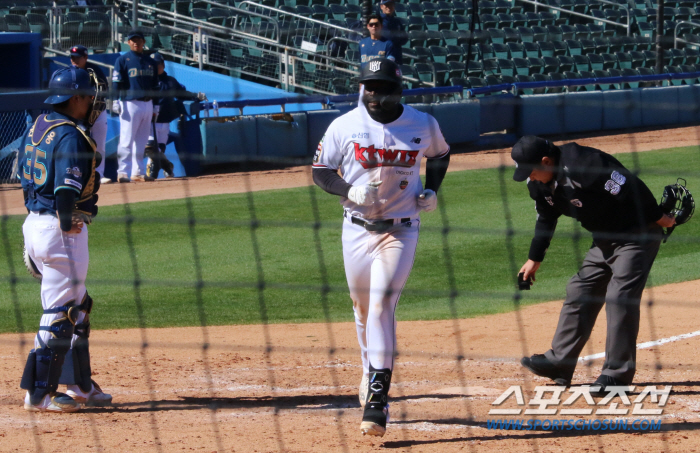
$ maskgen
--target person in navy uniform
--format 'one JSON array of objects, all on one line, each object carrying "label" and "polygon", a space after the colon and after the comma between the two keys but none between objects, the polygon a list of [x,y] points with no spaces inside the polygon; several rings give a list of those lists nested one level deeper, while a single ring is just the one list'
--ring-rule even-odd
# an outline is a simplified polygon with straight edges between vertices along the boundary
[{"label": "person in navy uniform", "polygon": [[151,123],[154,115],[158,114],[158,101],[154,97],[154,93],[159,90],[156,64],[150,57],[143,52],[145,40],[142,31],[132,30],[126,37],[131,50],[119,56],[115,62],[112,78],[113,88],[118,91],[119,101],[114,103],[112,111],[120,115],[120,138],[118,148],[118,182],[123,183],[134,181],[147,181],[152,179],[147,177],[144,162],[144,151],[152,128]]},{"label": "person in navy uniform", "polygon": [[[97,169],[101,176],[101,184],[108,184],[113,182],[110,178],[104,177],[105,158],[106,150],[105,152],[107,129],[107,112],[103,111],[91,128],[91,136],[95,142],[97,147],[97,151],[101,156],[101,161]],[[70,58],[72,65],[82,69],[91,69],[95,74],[98,80],[106,86],[108,86],[107,78],[101,68],[97,65],[89,61],[88,50],[85,46],[77,45],[70,49]]]},{"label": "person in navy uniform", "polygon": [[396,61],[395,48],[391,41],[382,37],[382,23],[381,19],[378,15],[374,14],[368,17],[367,26],[370,36],[362,39],[359,43],[361,58],[361,64],[363,65],[374,59],[385,58]]},{"label": "person in navy uniform", "polygon": [[408,42],[408,36],[404,26],[395,14],[395,7],[394,0],[382,0],[379,5],[379,14],[382,20],[382,36],[391,41],[394,47],[395,60],[399,65],[403,64],[402,55],[402,46]]},{"label": "person in navy uniform", "polygon": [[512,179],[519,182],[526,181],[530,196],[535,202],[537,220],[527,262],[519,269],[524,281],[534,280],[552,238],[560,216],[564,215],[578,220],[584,228],[592,233],[593,242],[578,272],[569,281],[557,328],[549,350],[544,353],[522,358],[521,364],[536,375],[550,378],[559,385],[570,386],[580,353],[589,338],[599,312],[605,304],[607,323],[606,354],[601,374],[591,387],[591,394],[604,396],[610,386],[626,386],[631,384],[636,370],[636,343],[640,319],[640,299],[662,239],[662,228],[672,227],[676,220],[663,212],[652,193],[644,182],[612,156],[599,150],[572,143],[556,146],[550,141],[536,136],[524,136],[513,147],[511,155],[517,166]]},{"label": "person in navy uniform", "polygon": [[[23,225],[26,264],[34,276],[41,279],[41,297],[43,312],[33,348],[29,355],[19,387],[26,390],[24,408],[29,411],[73,412],[79,409],[81,404],[109,404],[112,396],[104,393],[92,379],[88,341],[90,330],[89,314],[93,305],[85,286],[89,259],[87,226],[97,213],[97,196],[101,177],[95,170],[98,158],[94,141],[89,137],[89,129],[105,108],[103,96],[95,96],[106,88],[100,87],[94,73],[73,66],[55,71],[48,85],[52,95],[44,101],[53,107],[53,113],[40,115],[25,136],[19,154],[18,176],[21,180],[28,215]],[[67,393],[57,392],[58,384],[68,384]]]},{"label": "person in navy uniform", "polygon": [[159,98],[159,113],[156,120],[155,129],[156,137],[149,137],[157,142],[157,154],[147,155],[147,177],[157,179],[161,167],[166,177],[173,177],[173,164],[166,158],[165,153],[171,122],[178,119],[186,113],[183,101],[188,100],[206,100],[206,96],[203,92],[196,93],[187,91],[185,86],[181,84],[172,76],[165,71],[165,61],[161,53],[155,53],[150,56],[157,65],[159,87],[161,94]]}]

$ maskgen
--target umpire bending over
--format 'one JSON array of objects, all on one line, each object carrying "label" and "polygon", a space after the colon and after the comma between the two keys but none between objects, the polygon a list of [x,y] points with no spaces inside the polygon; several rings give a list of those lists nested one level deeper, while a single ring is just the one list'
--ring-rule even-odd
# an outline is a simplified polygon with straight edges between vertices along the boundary
[{"label": "umpire bending over", "polygon": [[576,275],[567,284],[567,293],[550,351],[521,359],[522,365],[537,375],[550,378],[560,385],[570,385],[579,355],[591,334],[597,315],[606,302],[607,322],[606,356],[601,375],[594,383],[591,393],[601,395],[607,386],[631,385],[636,369],[636,343],[640,319],[640,298],[662,238],[662,227],[671,227],[675,222],[674,218],[664,214],[647,186],[612,156],[599,150],[570,143],[557,147],[548,140],[526,135],[513,147],[511,156],[517,165],[513,180],[526,181],[531,198],[535,200],[538,217],[528,259],[520,270],[525,280],[534,280],[561,215],[576,218],[593,236],[593,243]]}]

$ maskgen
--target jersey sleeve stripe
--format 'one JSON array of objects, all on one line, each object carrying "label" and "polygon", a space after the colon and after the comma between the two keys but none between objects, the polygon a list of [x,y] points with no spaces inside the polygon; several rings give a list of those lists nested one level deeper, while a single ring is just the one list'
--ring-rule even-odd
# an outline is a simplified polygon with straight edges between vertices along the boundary
[{"label": "jersey sleeve stripe", "polygon": [[312,163],[312,168],[328,168],[328,166],[324,164],[314,163],[313,165]]},{"label": "jersey sleeve stripe", "polygon": [[432,158],[439,158],[437,159],[444,157],[450,152],[450,148],[448,147],[446,151]]},{"label": "jersey sleeve stripe", "polygon": [[54,194],[58,193],[56,192],[62,189],[70,189],[74,191],[80,195],[80,190],[74,187],[64,185],[60,185],[62,186],[58,186],[54,191]]}]

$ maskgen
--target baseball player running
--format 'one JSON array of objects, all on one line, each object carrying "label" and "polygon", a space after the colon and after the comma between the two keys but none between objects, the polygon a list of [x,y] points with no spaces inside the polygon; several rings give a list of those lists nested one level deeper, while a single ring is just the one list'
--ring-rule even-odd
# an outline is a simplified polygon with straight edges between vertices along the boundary
[{"label": "baseball player running", "polygon": [[[101,184],[107,184],[112,183],[111,179],[104,176],[105,161],[106,153],[105,148],[108,123],[107,112],[103,111],[90,129],[90,134],[97,146],[97,151],[101,157],[100,162],[96,170],[101,174]],[[70,57],[72,65],[82,69],[91,69],[98,79],[101,84],[108,87],[107,79],[99,66],[88,61],[88,49],[84,46],[78,45],[70,48]]]},{"label": "baseball player running", "polygon": [[[396,346],[396,329],[395,310],[402,290],[412,269],[419,232],[420,210],[431,211],[437,207],[437,193],[449,165],[449,148],[435,119],[430,115],[401,104],[402,78],[399,66],[391,60],[382,58],[371,61],[362,68],[359,81],[364,87],[358,107],[337,119],[330,125],[315,154],[313,165],[313,181],[327,192],[339,196],[344,209],[342,240],[345,270],[353,306],[362,360],[363,376],[360,387],[360,401],[364,408],[361,429],[362,434],[384,436],[388,416],[388,398]],[[419,174],[421,160],[425,156],[427,160],[426,184],[424,189]]]},{"label": "baseball player running", "polygon": [[158,115],[157,99],[152,98],[152,92],[158,90],[157,68],[155,62],[148,56],[142,53],[145,41],[142,31],[132,30],[126,37],[131,50],[119,56],[115,62],[112,78],[113,86],[119,93],[119,102],[115,102],[112,108],[113,112],[120,115],[120,136],[118,148],[119,167],[118,172],[118,181],[123,184],[132,181],[144,181],[153,179],[145,176],[146,172],[144,164],[144,151],[152,128],[151,123],[154,115]]},{"label": "baseball player running", "polygon": [[559,385],[570,385],[579,356],[590,335],[599,312],[605,303],[607,322],[606,356],[601,375],[592,386],[592,394],[605,395],[607,387],[631,385],[636,369],[636,342],[640,319],[640,298],[662,239],[662,228],[674,226],[674,217],[664,214],[646,185],[612,156],[596,149],[572,143],[559,146],[539,137],[525,136],[512,148],[512,158],[518,164],[512,179],[527,182],[528,191],[535,203],[538,216],[527,262],[520,268],[524,280],[534,280],[555,230],[558,218],[563,215],[575,218],[593,234],[593,242],[577,274],[572,277],[567,286],[565,299],[550,351],[521,359],[522,365],[535,374],[552,379]]},{"label": "baseball player running", "polygon": [[[53,106],[53,112],[39,116],[25,137],[20,152],[21,165],[18,171],[29,213],[23,225],[26,258],[41,279],[41,297],[43,313],[33,349],[28,356],[20,387],[26,390],[24,408],[29,411],[74,412],[80,408],[80,403],[105,404],[111,402],[111,395],[105,394],[92,379],[88,341],[90,331],[89,314],[93,303],[84,286],[89,262],[87,225],[98,211],[96,206],[99,175],[95,170],[97,156],[95,142],[89,137],[88,130],[105,108],[104,99],[95,95],[98,82],[94,73],[75,67],[55,71],[49,84],[52,95],[44,102]],[[57,392],[58,383],[68,384],[67,394]]]}]

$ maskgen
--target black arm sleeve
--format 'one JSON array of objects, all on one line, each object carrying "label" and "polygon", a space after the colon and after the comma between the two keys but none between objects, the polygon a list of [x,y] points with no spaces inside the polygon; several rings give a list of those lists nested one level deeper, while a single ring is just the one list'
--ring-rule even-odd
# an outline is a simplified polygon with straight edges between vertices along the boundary
[{"label": "black arm sleeve", "polygon": [[343,180],[336,170],[322,168],[320,169],[316,168],[312,170],[313,180],[315,184],[325,191],[332,194],[347,197],[350,189],[352,185]]},{"label": "black arm sleeve", "polygon": [[437,193],[438,190],[446,174],[450,159],[450,155],[449,153],[441,158],[428,158],[426,162],[426,180],[425,189],[430,189]]},{"label": "black arm sleeve", "polygon": [[542,262],[549,246],[559,219],[553,218],[548,218],[538,215],[535,227],[535,234],[531,242],[528,258],[533,261],[538,262]]},{"label": "black arm sleeve", "polygon": [[62,231],[67,232],[71,230],[72,226],[72,214],[77,194],[73,190],[67,189],[62,189],[57,191],[56,196],[56,200],[59,222],[60,220],[60,227]]}]

